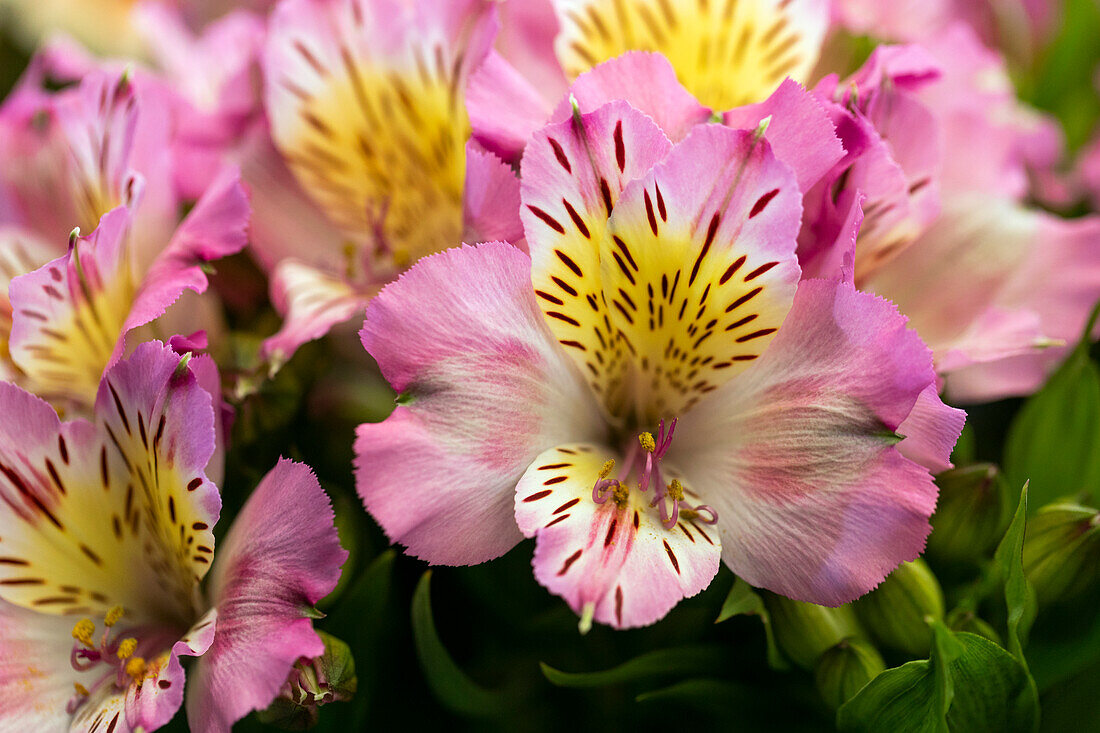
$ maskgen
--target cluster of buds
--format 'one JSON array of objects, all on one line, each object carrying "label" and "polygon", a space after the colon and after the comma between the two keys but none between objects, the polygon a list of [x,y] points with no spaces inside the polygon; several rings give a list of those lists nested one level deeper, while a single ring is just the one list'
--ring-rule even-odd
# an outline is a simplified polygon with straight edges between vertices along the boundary
[{"label": "cluster of buds", "polygon": [[884,647],[901,652],[913,658],[927,658],[931,642],[931,630],[926,619],[930,617],[938,621],[944,620],[944,597],[938,581],[925,562],[919,558],[911,562],[902,563],[877,589],[853,603],[853,607],[860,622],[874,640]]},{"label": "cluster of buds", "polygon": [[1029,521],[1023,551],[1024,571],[1035,590],[1040,605],[1047,606],[1079,601],[1100,588],[1098,581],[1100,565],[1100,513],[1095,509],[1067,501],[1044,506]]}]

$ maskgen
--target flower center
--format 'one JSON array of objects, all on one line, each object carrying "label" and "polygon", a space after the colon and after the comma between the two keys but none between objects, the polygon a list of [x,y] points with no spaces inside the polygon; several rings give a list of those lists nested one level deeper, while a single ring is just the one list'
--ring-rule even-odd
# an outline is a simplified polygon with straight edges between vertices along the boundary
[{"label": "flower center", "polygon": [[636,489],[644,494],[653,485],[653,498],[648,505],[658,507],[664,529],[674,528],[681,514],[690,519],[698,518],[702,523],[714,525],[717,521],[717,512],[711,507],[702,503],[691,507],[686,500],[684,489],[680,481],[674,478],[666,484],[661,471],[661,462],[670,448],[677,421],[674,417],[666,428],[665,420],[660,420],[656,439],[651,432],[641,432],[628,449],[623,469],[615,478],[610,478],[617,465],[613,459],[605,462],[592,488],[592,498],[595,503],[602,504],[610,500],[620,507],[626,506],[630,492],[629,478],[638,475]]},{"label": "flower center", "polygon": [[[96,625],[89,617],[76,622],[72,632],[74,642],[70,657],[71,667],[78,672],[86,672],[105,664],[107,671],[114,668],[114,683],[120,688],[142,678],[146,673],[148,666],[144,658],[136,655],[139,643],[136,638],[112,633],[113,628],[123,616],[125,610],[116,606],[105,615],[103,633],[96,640]],[[75,693],[68,703],[66,709],[72,715],[90,695],[89,690],[79,683],[74,683]],[[111,679],[111,675],[107,674],[97,683],[96,687]]]}]

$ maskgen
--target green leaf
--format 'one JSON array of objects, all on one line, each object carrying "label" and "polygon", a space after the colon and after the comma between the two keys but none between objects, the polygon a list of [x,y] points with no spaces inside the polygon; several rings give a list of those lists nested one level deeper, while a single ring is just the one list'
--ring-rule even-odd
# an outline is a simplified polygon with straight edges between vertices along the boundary
[{"label": "green leaf", "polygon": [[976,461],[976,437],[973,427],[969,421],[964,426],[962,431],[951,454],[951,462],[957,466],[966,466]]},{"label": "green leaf", "polygon": [[587,688],[666,677],[676,677],[691,674],[698,674],[709,669],[719,670],[725,657],[721,649],[711,646],[694,645],[647,652],[616,667],[605,671],[571,673],[558,670],[544,663],[540,663],[544,675],[552,684],[563,687]]},{"label": "green leaf", "polygon": [[1038,708],[1026,671],[1016,658],[987,639],[968,633],[953,634],[939,622],[934,622],[931,659],[911,662],[883,672],[838,710],[837,725],[841,731],[908,733],[971,733],[1032,732],[1038,727]]},{"label": "green leaf", "polygon": [[384,670],[381,651],[390,624],[390,605],[392,593],[392,571],[396,553],[391,548],[378,556],[360,573],[320,624],[324,630],[344,640],[360,663],[357,670],[358,690],[355,698],[337,711],[322,709],[321,714],[321,730],[342,729],[346,725],[355,730],[362,729],[366,724],[367,714],[374,697],[378,677]]},{"label": "green leaf", "polygon": [[439,638],[433,619],[430,596],[431,570],[423,574],[413,594],[411,609],[412,628],[415,647],[426,681],[440,702],[449,709],[462,715],[481,718],[499,716],[506,708],[506,698],[499,693],[487,690],[473,682],[455,663]]},{"label": "green leaf", "polygon": [[1026,530],[1028,497],[1028,484],[1024,483],[1018,506],[1013,519],[1004,537],[995,551],[994,561],[1004,588],[1004,597],[1008,614],[1007,627],[1008,650],[1026,668],[1027,664],[1023,652],[1029,631],[1037,612],[1037,603],[1035,594],[1024,573],[1023,562],[1023,548]]},{"label": "green leaf", "polygon": [[1032,506],[1039,507],[1061,497],[1100,485],[1100,371],[1089,356],[1089,335],[1096,321],[1098,310],[1094,310],[1084,337],[1062,366],[1052,375],[1044,387],[1025,403],[1008,430],[1003,463],[1006,477],[1011,485],[1021,485],[1030,479]]},{"label": "green leaf", "polygon": [[765,636],[767,660],[769,667],[775,670],[783,670],[788,669],[789,665],[779,649],[775,638],[770,616],[766,608],[762,597],[756,593],[752,586],[738,576],[725,600],[715,623],[720,623],[736,615],[754,615],[759,617],[764,628]]}]

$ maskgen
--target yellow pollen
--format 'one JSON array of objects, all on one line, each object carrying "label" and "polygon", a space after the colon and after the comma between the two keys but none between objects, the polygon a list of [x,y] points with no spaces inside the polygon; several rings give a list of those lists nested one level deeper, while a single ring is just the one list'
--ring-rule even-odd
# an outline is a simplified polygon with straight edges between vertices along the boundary
[{"label": "yellow pollen", "polygon": [[77,682],[74,682],[74,687],[76,694],[85,697],[89,696],[89,691],[81,684]]},{"label": "yellow pollen", "polygon": [[136,652],[137,642],[135,638],[127,638],[120,642],[117,654],[118,658],[121,660],[129,659]]},{"label": "yellow pollen", "polygon": [[673,500],[682,501],[684,498],[684,493],[682,485],[679,480],[673,479],[668,486],[668,494]]},{"label": "yellow pollen", "polygon": [[614,470],[616,463],[614,459],[608,459],[603,465],[599,473],[599,478],[604,479]]},{"label": "yellow pollen", "polygon": [[108,628],[113,626],[120,620],[124,613],[124,609],[120,606],[115,606],[108,611],[105,617],[104,623]]},{"label": "yellow pollen", "polygon": [[644,450],[651,453],[655,451],[656,446],[654,438],[650,432],[643,432],[638,437],[639,443]]},{"label": "yellow pollen", "polygon": [[629,494],[629,490],[626,484],[620,483],[613,488],[612,499],[617,506],[621,507],[626,504]]},{"label": "yellow pollen", "polygon": [[95,647],[92,638],[95,631],[95,623],[90,619],[85,618],[76,623],[72,631],[72,637],[82,644],[88,647]]},{"label": "yellow pollen", "polygon": [[140,657],[132,657],[127,662],[125,668],[126,674],[136,681],[143,676],[146,670],[146,663],[144,659]]}]

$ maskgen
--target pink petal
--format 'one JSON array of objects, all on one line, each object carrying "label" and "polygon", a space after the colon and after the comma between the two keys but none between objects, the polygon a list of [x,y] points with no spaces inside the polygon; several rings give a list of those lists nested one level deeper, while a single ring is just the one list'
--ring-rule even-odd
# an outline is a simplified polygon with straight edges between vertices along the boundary
[{"label": "pink petal", "polygon": [[966,416],[964,411],[946,406],[939,398],[937,384],[930,384],[921,393],[911,412],[898,428],[897,433],[906,437],[898,444],[898,451],[908,459],[923,466],[933,473],[939,473],[954,467],[949,459],[963,427]]},{"label": "pink petal", "polygon": [[13,311],[12,329],[9,347],[12,360],[26,376],[26,384],[36,393],[52,399],[63,399],[86,405],[93,401],[103,371],[110,362],[122,334],[132,301],[132,278],[126,248],[131,222],[129,211],[123,206],[105,214],[96,230],[87,237],[77,237],[69,254],[47,263],[35,271],[13,279],[9,287]]},{"label": "pink petal", "polygon": [[496,3],[489,0],[289,0],[280,4],[273,14],[264,53],[265,103],[274,142],[308,195],[343,232],[344,236],[385,279],[421,256],[459,243],[462,235],[462,194],[469,123],[461,113],[466,80],[487,54],[497,29]]},{"label": "pink petal", "polygon": [[[152,731],[165,725],[176,715],[184,700],[185,675],[179,656],[200,656],[210,648],[215,638],[215,613],[210,612],[197,622],[182,639],[173,644],[165,662],[159,665],[154,662],[141,679],[133,682],[124,690],[126,730],[141,730]],[[110,717],[104,716],[108,722]]]},{"label": "pink petal", "polygon": [[680,83],[672,66],[664,56],[654,53],[631,51],[597,65],[577,78],[569,89],[570,97],[562,100],[555,109],[551,119],[556,122],[566,121],[572,114],[571,100],[575,99],[582,111],[589,112],[616,100],[622,100],[650,117],[673,142],[681,141],[696,125],[710,121],[711,110],[700,104]]},{"label": "pink petal", "polygon": [[[623,384],[616,373],[621,365],[620,355],[602,331],[609,328],[612,305],[610,299],[601,299],[601,244],[611,245],[607,221],[625,185],[644,174],[671,150],[671,143],[651,119],[620,100],[562,122],[550,124],[535,134],[526,150],[521,168],[521,213],[532,258],[531,281],[550,330],[567,349],[570,357],[599,394],[608,394],[615,383]],[[598,351],[606,362],[602,369],[593,360]],[[605,263],[613,262],[614,255],[607,251]]]},{"label": "pink petal", "polygon": [[265,269],[271,270],[280,260],[291,257],[332,273],[341,271],[346,259],[344,252],[346,238],[301,188],[279,153],[273,146],[266,125],[259,125],[247,135],[241,147],[242,174],[250,192],[253,211],[251,226],[251,252]]},{"label": "pink petal", "polygon": [[519,160],[530,136],[548,120],[552,106],[536,88],[498,53],[494,51],[489,53],[484,61],[470,76],[466,93],[466,103],[474,138],[485,148],[511,164]]},{"label": "pink petal", "polygon": [[[967,367],[971,375],[947,386],[954,400],[973,401],[1027,393],[1037,388],[1058,358],[1049,351],[1050,339],[1075,341],[1084,325],[1089,311],[1100,295],[1100,219],[1089,217],[1066,221],[1042,212],[1031,211],[1006,200],[976,195],[954,198],[930,230],[866,283],[866,287],[894,301],[936,352],[938,369],[947,374]],[[1002,359],[1013,359],[1014,368],[993,370],[984,382],[970,365],[993,364]],[[1016,357],[1027,351],[1032,352],[1033,362]]]},{"label": "pink petal", "polygon": [[[123,334],[156,319],[188,289],[201,294],[209,284],[203,268],[204,263],[238,252],[247,244],[249,219],[251,214],[248,198],[236,169],[227,168],[211,185],[179,226],[168,245],[152,264],[135,296],[123,329]],[[121,354],[124,344],[120,341],[114,353],[115,360]]]},{"label": "pink petal", "polygon": [[0,698],[4,699],[3,724],[4,731],[68,731],[70,717],[66,712],[66,704],[74,694],[74,682],[80,682],[89,688],[95,678],[94,673],[77,673],[69,664],[74,619],[42,614],[0,601]]},{"label": "pink petal", "polygon": [[[853,600],[878,584],[898,563],[915,558],[922,551],[937,493],[928,470],[902,456],[892,435],[910,415],[922,393],[935,382],[930,352],[890,305],[847,284],[804,280],[780,333],[753,367],[682,418],[668,459],[678,465],[706,503],[717,509],[725,563],[748,582],[803,601],[835,606]],[[937,445],[939,460],[947,461],[946,440]]]},{"label": "pink petal", "polygon": [[615,456],[611,450],[594,444],[567,444],[545,451],[535,459],[516,487],[515,504],[516,521],[525,536],[537,538],[533,566],[538,582],[564,598],[577,615],[590,605],[594,620],[618,628],[645,626],[660,620],[676,603],[705,589],[719,569],[721,550],[716,531],[685,519],[666,531],[656,509],[648,505],[650,496],[633,490],[621,507],[613,499],[599,505],[592,500],[593,486],[605,461]]},{"label": "pink petal", "polygon": [[339,545],[331,503],[307,466],[284,459],[262,480],[232,526],[221,549],[211,580],[210,594],[217,611],[217,626],[212,645],[196,664],[188,696],[188,719],[192,730],[204,732],[229,731],[232,724],[252,710],[264,708],[273,700],[299,657],[318,657],[325,649],[305,613],[336,586],[347,554]]},{"label": "pink petal", "polygon": [[371,293],[355,287],[347,282],[294,260],[284,260],[276,266],[271,278],[271,299],[276,308],[284,317],[284,323],[277,333],[265,340],[261,348],[261,356],[272,361],[274,367],[284,364],[303,344],[323,336],[334,326],[350,319],[363,311]]},{"label": "pink petal", "polygon": [[844,157],[845,150],[837,136],[825,108],[817,98],[792,79],[786,78],[768,99],[762,102],[733,109],[723,114],[723,123],[730,127],[753,130],[766,118],[771,117],[765,135],[777,158],[790,166],[797,176],[800,190],[805,192],[819,180]]},{"label": "pink petal", "polygon": [[[61,423],[50,406],[14,386],[0,383],[0,402],[11,421],[0,424],[0,499],[9,510],[1,515],[5,557],[13,561],[0,564],[0,578],[37,577],[47,584],[0,584],[0,598],[47,613],[81,612],[98,616],[114,605],[123,605],[128,619],[139,625],[189,613],[196,582],[208,569],[220,499],[217,489],[205,478],[204,471],[214,449],[213,415],[210,399],[189,369],[180,369],[180,356],[156,342],[140,345],[132,357],[109,370],[99,391],[94,424],[81,420]],[[54,598],[49,604],[34,603],[41,598]],[[70,586],[81,592],[63,591]]]},{"label": "pink petal", "polygon": [[568,83],[554,52],[554,39],[560,30],[552,0],[526,0],[522,2],[508,2],[500,4],[501,28],[494,46],[503,57],[539,90],[542,97],[551,103],[563,96]]},{"label": "pink petal", "polygon": [[531,290],[529,257],[508,244],[493,243],[450,250],[424,259],[378,295],[369,305],[361,339],[393,388],[406,397],[385,422],[359,426],[356,444],[356,486],[365,505],[392,541],[405,545],[411,554],[436,564],[473,564],[500,556],[520,540],[513,515],[514,488],[526,469],[545,448],[574,439],[592,440],[602,432],[602,419],[591,395],[545,326]]},{"label": "pink petal", "polygon": [[464,193],[464,241],[473,242],[502,241],[516,243],[524,238],[523,224],[520,219],[520,184],[512,168],[494,154],[483,149],[474,140],[467,142],[466,155],[467,166]]},{"label": "pink petal", "polygon": [[620,347],[616,355],[625,366],[625,378],[600,392],[609,411],[651,424],[663,417],[678,415],[751,365],[778,331],[791,305],[800,274],[795,252],[801,197],[793,172],[773,155],[767,142],[754,133],[718,125],[699,126],[661,162],[624,189],[607,225],[611,236],[601,241],[600,271],[603,300],[608,303],[614,332],[632,348]]}]

